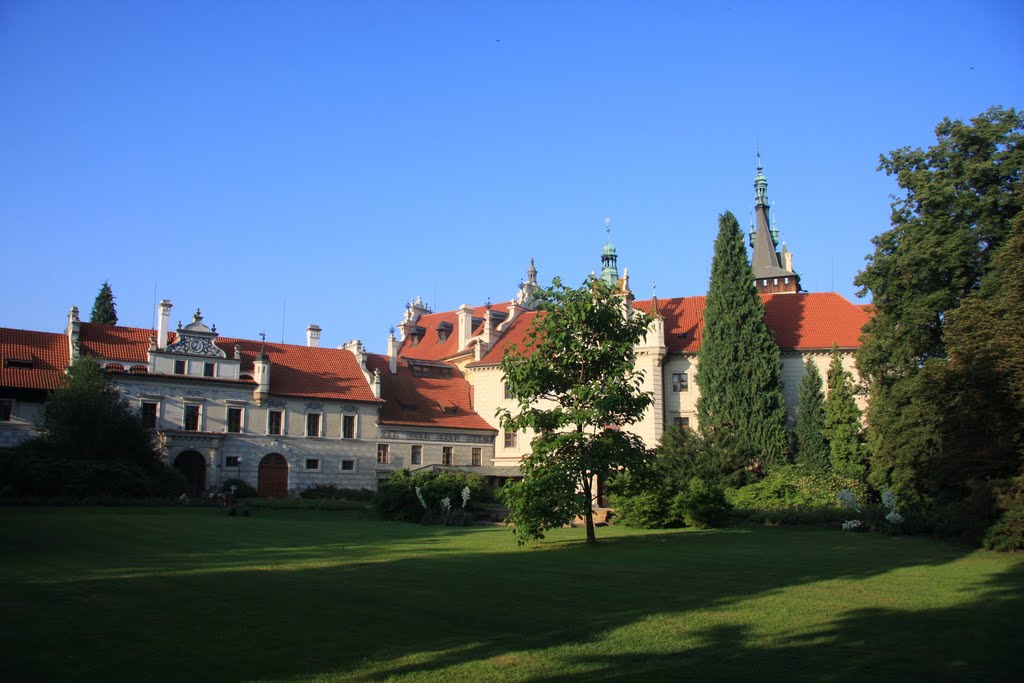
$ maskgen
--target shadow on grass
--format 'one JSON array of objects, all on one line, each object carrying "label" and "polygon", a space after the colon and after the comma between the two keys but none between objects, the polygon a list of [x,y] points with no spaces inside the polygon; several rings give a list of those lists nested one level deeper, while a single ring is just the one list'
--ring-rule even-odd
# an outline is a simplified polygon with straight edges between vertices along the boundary
[{"label": "shadow on grass", "polygon": [[969,551],[924,541],[806,530],[741,530],[655,533],[605,538],[594,548],[558,534],[539,551],[510,549],[514,542],[504,529],[457,530],[367,522],[362,528],[290,519],[283,527],[274,520],[218,531],[203,521],[196,549],[176,538],[125,559],[132,567],[117,562],[16,585],[19,592],[3,600],[6,625],[0,629],[17,679],[138,680],[141,671],[147,680],[288,680],[325,675],[378,681],[401,676],[542,680],[798,678],[850,680],[874,673],[889,678],[1007,677],[1014,672],[1019,615],[1024,613],[1024,568],[1020,565],[990,577],[976,595],[952,606],[906,609],[853,607],[826,623],[780,631],[769,639],[752,631],[776,615],[744,615],[744,602],[823,582],[866,579],[909,568],[948,565]]}]

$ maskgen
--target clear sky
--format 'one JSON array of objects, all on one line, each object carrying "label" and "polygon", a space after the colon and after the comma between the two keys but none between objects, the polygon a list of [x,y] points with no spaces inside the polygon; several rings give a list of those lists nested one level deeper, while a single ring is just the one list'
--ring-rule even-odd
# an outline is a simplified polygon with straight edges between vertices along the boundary
[{"label": "clear sky", "polygon": [[730,209],[745,226],[750,225],[758,144],[778,222],[806,289],[855,296],[854,278],[888,220],[894,181],[876,170],[880,153],[904,146],[928,146],[942,117],[969,118],[994,105],[1024,108],[1024,2],[620,2],[156,1],[2,0],[0,15],[0,326],[61,332],[71,304],[87,315],[103,280],[111,281],[121,324],[150,328],[158,299],[173,300],[172,325],[199,307],[224,335],[304,343],[306,325],[320,324],[325,346],[361,338],[371,351],[384,352],[388,328],[400,321],[406,301],[420,294],[436,311],[512,298],[533,256],[543,284],[556,274],[576,285],[598,267],[606,216],[611,218],[611,238],[638,298],[704,294],[719,212]]}]

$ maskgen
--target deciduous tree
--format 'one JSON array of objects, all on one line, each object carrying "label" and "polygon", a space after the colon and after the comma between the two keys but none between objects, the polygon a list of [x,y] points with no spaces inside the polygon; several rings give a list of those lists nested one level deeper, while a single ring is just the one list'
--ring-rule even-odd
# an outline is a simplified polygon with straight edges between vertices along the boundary
[{"label": "deciduous tree", "polygon": [[532,451],[522,462],[523,481],[507,485],[504,500],[511,510],[510,519],[521,543],[531,538],[542,538],[545,531],[582,516],[586,523],[587,543],[596,542],[592,510],[595,480],[623,468],[642,468],[648,454],[640,438],[627,431],[652,403],[652,396],[642,390],[642,374],[635,369],[635,345],[645,336],[650,318],[637,310],[627,315],[625,302],[616,286],[591,277],[580,288],[565,287],[557,277],[552,286],[535,292],[539,312],[521,348],[514,348],[503,358],[501,366],[509,390],[518,403],[518,412],[498,411],[505,430],[533,430]]}]

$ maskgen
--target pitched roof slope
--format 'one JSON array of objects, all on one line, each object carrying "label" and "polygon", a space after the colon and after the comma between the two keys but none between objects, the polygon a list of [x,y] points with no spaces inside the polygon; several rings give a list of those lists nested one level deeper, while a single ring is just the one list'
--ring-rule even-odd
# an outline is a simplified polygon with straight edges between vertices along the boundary
[{"label": "pitched roof slope", "polygon": [[467,365],[474,367],[498,365],[513,344],[520,348],[524,346],[526,337],[534,320],[539,313],[538,311],[527,311],[516,316],[504,331],[502,335],[483,356],[480,361],[473,361]]},{"label": "pitched roof slope", "polygon": [[396,375],[390,373],[388,356],[370,353],[367,358],[367,365],[370,369],[379,371],[382,379],[382,405],[379,419],[381,424],[457,429],[496,430],[472,409],[471,387],[457,368],[450,365],[451,377],[417,377],[413,375],[408,360],[399,358]]},{"label": "pitched roof slope", "polygon": [[[57,388],[69,363],[70,352],[67,338],[64,334],[0,328],[0,386],[21,389],[50,390]],[[18,367],[17,361],[24,363],[31,363],[31,367]]]},{"label": "pitched roof slope", "polygon": [[273,343],[221,337],[217,339],[218,346],[227,352],[229,357],[234,357],[234,345],[239,344],[241,353],[241,373],[253,373],[253,360],[263,348],[270,359],[271,394],[310,398],[378,402],[369,385],[353,353],[349,350]]},{"label": "pitched roof slope", "polygon": [[[402,342],[399,349],[399,356],[423,360],[445,360],[459,355],[458,340],[458,310],[422,314],[414,324],[425,329],[421,340],[414,344],[411,336],[407,336]],[[488,306],[477,306],[471,310],[471,318],[478,321],[471,332],[471,336],[481,333],[484,323],[480,321],[486,316]],[[509,302],[491,305],[490,309],[497,314],[506,314]],[[451,330],[445,339],[441,339],[437,329],[441,325],[449,325]]]},{"label": "pitched roof slope", "polygon": [[[831,348],[834,343],[843,348],[859,348],[861,331],[869,316],[859,307],[838,294],[837,293],[760,294],[765,307],[765,319],[780,349],[802,351]],[[696,353],[700,348],[703,326],[703,318],[706,296],[669,299],[659,299],[658,305],[665,322],[666,345],[671,353]],[[649,312],[651,300],[633,302],[636,308]]]},{"label": "pitched roof slope", "polygon": [[148,353],[150,336],[155,334],[155,330],[88,323],[81,323],[79,340],[82,354],[93,356],[113,361],[124,361],[132,363],[148,363]]}]

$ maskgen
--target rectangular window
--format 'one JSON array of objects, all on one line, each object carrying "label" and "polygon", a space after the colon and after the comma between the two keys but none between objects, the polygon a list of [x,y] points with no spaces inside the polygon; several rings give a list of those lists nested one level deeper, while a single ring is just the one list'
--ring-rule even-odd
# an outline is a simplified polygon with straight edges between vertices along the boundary
[{"label": "rectangular window", "polygon": [[225,456],[224,467],[229,467],[236,468],[240,466],[240,460],[239,456]]},{"label": "rectangular window", "polygon": [[688,392],[688,373],[672,373],[672,391],[677,393],[682,392]]},{"label": "rectangular window", "polygon": [[482,449],[479,447],[473,447],[472,450],[472,458],[471,462],[472,466],[481,466],[482,454]]},{"label": "rectangular window", "polygon": [[411,450],[410,463],[413,465],[418,465],[422,464],[422,445],[412,445]]},{"label": "rectangular window", "polygon": [[378,464],[390,464],[390,452],[388,444],[378,444],[377,449],[377,460]]},{"label": "rectangular window", "polygon": [[184,422],[183,426],[186,431],[199,431],[200,415],[200,405],[184,405]]},{"label": "rectangular window", "polygon": [[13,400],[5,399],[0,400],[0,421],[5,421],[3,422],[11,421],[13,410]]},{"label": "rectangular window", "polygon": [[346,439],[351,439],[355,438],[356,417],[353,415],[343,415],[342,432],[342,437]]},{"label": "rectangular window", "polygon": [[504,444],[505,448],[513,448],[517,447],[518,440],[518,436],[517,432],[513,431],[507,431],[507,429],[504,433]]},{"label": "rectangular window", "polygon": [[204,363],[203,376],[206,377],[211,377],[211,378],[215,376],[215,363],[206,362]]},{"label": "rectangular window", "polygon": [[316,458],[306,458],[305,461],[305,470],[320,470],[320,459]]},{"label": "rectangular window", "polygon": [[443,446],[442,449],[442,465],[453,465],[453,447],[449,446]]},{"label": "rectangular window", "polygon": [[675,426],[685,429],[689,429],[689,417],[675,417],[673,421]]},{"label": "rectangular window", "polygon": [[320,428],[321,426],[321,415],[318,413],[307,414],[306,427],[306,436],[311,437],[317,437],[321,436]]},{"label": "rectangular window", "polygon": [[280,435],[282,432],[282,411],[278,410],[269,410],[268,414],[267,433],[273,435]]},{"label": "rectangular window", "polygon": [[504,399],[514,399],[512,392],[508,383],[504,383]]},{"label": "rectangular window", "polygon": [[158,404],[153,402],[143,402],[141,408],[141,419],[144,428],[153,429],[157,427],[157,418]]},{"label": "rectangular window", "polygon": [[346,459],[341,461],[341,471],[355,471],[355,461],[350,459]]},{"label": "rectangular window", "polygon": [[186,360],[174,360],[174,374],[180,375],[184,375],[186,371]]},{"label": "rectangular window", "polygon": [[243,430],[241,428],[242,420],[242,408],[229,407],[227,411],[227,431],[231,433],[239,433]]}]

